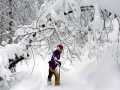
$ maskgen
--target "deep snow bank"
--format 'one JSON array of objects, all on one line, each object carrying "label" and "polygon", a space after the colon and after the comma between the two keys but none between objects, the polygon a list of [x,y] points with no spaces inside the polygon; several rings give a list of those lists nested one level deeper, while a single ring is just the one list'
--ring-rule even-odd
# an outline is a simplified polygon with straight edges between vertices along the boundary
[{"label": "deep snow bank", "polygon": [[[72,70],[68,71],[70,72],[65,72],[61,70],[61,77],[60,79],[61,85],[57,87],[54,86],[54,76],[52,79],[52,85],[48,87],[46,87],[46,84],[48,72],[48,68],[47,61],[50,59],[48,58],[46,59],[43,67],[45,67],[45,68],[41,70],[45,72],[41,73],[45,75],[41,75],[43,76],[41,80],[40,78],[36,83],[37,85],[39,82],[39,89],[38,87],[35,89],[34,90],[67,90],[81,90],[79,89],[86,90],[119,90],[120,88],[119,83],[120,85],[120,77],[119,79],[120,73],[120,68],[118,64],[114,60],[112,56],[112,48],[105,47],[104,51],[102,55],[102,58],[99,59],[99,63],[96,59],[96,58],[89,59],[86,55],[84,57],[83,55],[83,60],[82,62],[78,61],[75,62],[74,66],[70,66],[70,63],[68,62],[63,66]],[[41,82],[42,80],[42,84]]]},{"label": "deep snow bank", "polygon": [[[81,62],[76,62],[74,68],[73,66],[73,70],[67,73],[63,76],[61,77],[64,77],[60,79],[62,79],[61,84],[62,82],[64,87],[69,87],[64,90],[72,90],[76,89],[89,90],[120,90],[120,85],[119,87],[120,81],[120,77],[119,79],[120,73],[120,68],[118,64],[114,60],[112,56],[112,47],[111,49],[106,47],[105,51],[103,52],[102,57],[103,58],[99,59],[99,63],[96,59],[97,58],[89,59],[89,58],[85,56],[84,55],[82,64]],[[67,82],[66,80],[67,78]]]},{"label": "deep snow bank", "polygon": [[35,57],[36,62],[33,74],[30,77],[30,74],[32,70],[33,64],[34,66],[33,60],[30,61],[28,67],[24,62],[21,66],[21,63],[18,64],[17,69],[16,80],[11,83],[11,87],[10,90],[48,90],[73,90],[77,89],[88,90],[119,90],[120,88],[119,83],[120,85],[120,77],[119,79],[120,73],[120,68],[116,62],[112,57],[112,48],[110,49],[106,47],[106,48],[104,51],[101,59],[99,59],[99,63],[96,59],[96,58],[89,59],[86,55],[84,56],[82,62],[78,61],[75,62],[74,66],[70,66],[70,63],[68,62],[63,66],[70,69],[72,69],[68,72],[63,72],[65,71],[61,70],[61,86],[55,87],[54,84],[54,78],[53,76],[52,81],[53,85],[46,87],[47,78],[48,72],[48,62],[50,58],[50,56],[49,56],[44,60],[38,57]]}]

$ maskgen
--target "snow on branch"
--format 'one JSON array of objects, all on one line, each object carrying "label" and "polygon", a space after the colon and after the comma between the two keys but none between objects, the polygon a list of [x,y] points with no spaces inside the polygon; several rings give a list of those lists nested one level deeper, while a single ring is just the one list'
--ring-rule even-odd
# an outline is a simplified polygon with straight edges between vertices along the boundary
[{"label": "snow on branch", "polygon": [[[104,47],[106,44],[107,43],[113,43],[109,36],[115,30],[114,27],[115,27],[114,24],[113,20],[117,17],[118,19],[119,17],[112,13],[107,11],[108,10],[103,10],[99,9],[97,2],[96,3],[94,6],[80,6],[76,1],[70,0],[58,0],[54,1],[48,1],[43,4],[40,9],[39,16],[36,23],[37,27],[39,30],[43,30],[48,27],[52,27],[54,28],[44,30],[46,31],[41,31],[40,34],[41,37],[45,37],[43,41],[47,40],[48,42],[45,43],[46,47],[45,45],[46,48],[49,47],[49,50],[53,49],[56,45],[60,43],[64,45],[66,48],[68,54],[67,55],[67,59],[71,61],[71,62],[76,58],[80,60],[80,56],[83,55],[86,48],[89,48],[89,51],[88,56],[91,58],[95,56],[98,60],[100,58],[104,49]],[[50,34],[47,33],[50,32]]]},{"label": "snow on branch", "polygon": [[32,34],[27,35],[17,44],[9,44],[5,46],[6,47],[0,49],[0,70],[1,72],[0,77],[1,79],[0,83],[2,81],[4,81],[4,87],[5,85],[8,89],[9,87],[9,86],[8,82],[12,80],[13,78],[12,73],[15,72],[15,68],[16,64],[20,62],[21,61],[26,59],[26,60],[30,59],[32,54],[31,53],[29,48],[31,45],[31,44],[35,39],[36,33],[32,33]]}]

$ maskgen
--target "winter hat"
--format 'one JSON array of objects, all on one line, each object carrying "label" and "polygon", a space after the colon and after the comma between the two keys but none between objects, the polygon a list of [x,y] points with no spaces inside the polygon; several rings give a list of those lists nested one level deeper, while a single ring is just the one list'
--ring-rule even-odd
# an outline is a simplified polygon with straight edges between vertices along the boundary
[{"label": "winter hat", "polygon": [[59,49],[62,50],[63,50],[63,47],[60,43],[57,47],[61,48]]}]

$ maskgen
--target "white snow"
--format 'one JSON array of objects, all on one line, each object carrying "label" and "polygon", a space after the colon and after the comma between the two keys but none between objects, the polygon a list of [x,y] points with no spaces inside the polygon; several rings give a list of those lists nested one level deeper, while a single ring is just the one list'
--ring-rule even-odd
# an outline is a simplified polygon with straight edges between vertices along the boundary
[{"label": "white snow", "polygon": [[98,30],[100,27],[102,23],[101,22],[101,18],[98,6],[98,5],[97,1],[94,7],[95,7],[95,10],[94,19],[92,23],[93,23],[93,28],[96,30]]},{"label": "white snow", "polygon": [[114,30],[109,34],[109,39],[110,37],[111,41],[116,41],[118,37],[119,27],[119,23],[118,25],[117,19],[115,19],[112,21],[113,27]]},{"label": "white snow", "polygon": [[[33,63],[33,59],[29,61],[28,66],[27,66],[24,61],[22,64],[20,62],[17,66],[17,73],[15,76],[15,81],[12,81],[12,84],[10,90],[57,90],[76,90],[80,89],[85,90],[119,90],[120,88],[119,83],[120,85],[120,80],[119,75],[120,77],[120,71],[119,73],[120,68],[117,63],[113,60],[112,53],[112,48],[110,49],[106,47],[102,55],[103,57],[99,59],[99,63],[95,58],[89,59],[85,54],[82,58],[83,59],[82,62],[76,61],[74,64],[74,66],[70,66],[70,62],[66,62],[64,66],[65,67],[71,69],[67,72],[63,72],[65,71],[61,70],[61,75],[60,79],[61,85],[59,86],[54,86],[54,77],[53,75],[52,82],[53,85],[47,87],[47,83],[48,67],[48,61],[50,60],[50,56],[49,56],[44,60],[38,56],[35,56],[35,67],[33,72],[31,76],[30,75],[34,64]],[[62,61],[64,61],[63,59]]]},{"label": "white snow", "polygon": [[[9,45],[7,46],[9,47],[5,48],[0,47],[0,68],[1,74],[0,72],[0,77],[5,78],[5,83],[8,88],[9,86],[7,82],[7,81],[11,81],[9,82],[10,86],[10,90],[120,90],[120,71],[119,62],[117,63],[112,56],[113,53],[113,48],[109,47],[106,45],[102,54],[101,53],[102,57],[97,60],[94,56],[92,59],[89,59],[87,55],[88,51],[84,52],[84,55],[80,58],[82,58],[82,62],[78,61],[73,62],[74,66],[71,66],[69,61],[68,61],[62,66],[66,68],[67,69],[71,69],[67,72],[64,72],[61,68],[60,84],[62,85],[58,86],[54,86],[54,76],[52,79],[52,85],[51,85],[47,87],[48,66],[48,61],[50,60],[51,56],[47,56],[44,60],[37,55],[35,55],[35,57],[28,61],[23,61],[18,63],[17,66],[17,70],[15,74],[14,75],[15,79],[13,80],[9,77],[11,74],[9,70],[7,70],[8,58],[10,59],[14,59],[16,54],[20,57],[23,53],[25,58],[26,57],[26,53],[23,49],[27,47],[24,45],[29,43],[23,42],[13,46]],[[97,13],[96,11],[96,16],[94,20],[94,26],[97,30],[100,26],[100,18],[99,13],[97,8],[103,9],[107,9],[107,10],[116,14],[120,15],[119,9],[120,5],[120,1],[118,0],[98,0],[98,7],[96,7]],[[51,6],[45,14],[46,15],[51,12],[52,17],[56,20],[57,20],[57,16],[56,11],[60,9],[63,4],[63,0],[57,0],[56,4],[52,4],[52,0],[48,5],[52,5]],[[115,18],[112,22],[114,30],[108,35],[108,39],[109,37],[111,41],[116,41],[118,37],[118,30],[119,26]],[[95,4],[97,0],[82,0],[81,5],[95,5]],[[28,31],[31,29],[25,29],[20,28],[17,33],[19,33],[19,35],[22,35],[26,33],[26,31]],[[80,12],[72,12],[74,13],[74,17],[79,17]],[[43,6],[44,11],[48,9],[45,3]],[[65,11],[68,11],[68,6],[66,6]],[[115,45],[115,50],[114,52],[116,52],[118,48],[117,49]],[[4,88],[0,88],[0,90],[5,90]],[[70,7],[72,3],[69,2]],[[64,62],[66,60],[60,59]],[[77,7],[72,7],[72,9],[76,8]],[[68,3],[68,0],[66,0],[66,3]],[[72,2],[73,2],[73,0],[69,0]],[[88,43],[91,44],[91,41]],[[76,5],[76,1],[74,4]],[[1,86],[1,82],[0,80],[0,84]],[[33,38],[30,39],[34,40]],[[43,18],[45,17],[44,15]],[[90,35],[89,38],[90,40]],[[32,71],[33,68],[33,73]]]}]

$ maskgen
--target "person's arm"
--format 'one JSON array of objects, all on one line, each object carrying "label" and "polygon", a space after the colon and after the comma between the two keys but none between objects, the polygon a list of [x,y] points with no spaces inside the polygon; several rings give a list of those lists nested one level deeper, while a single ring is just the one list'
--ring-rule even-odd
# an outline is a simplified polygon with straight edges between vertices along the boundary
[{"label": "person's arm", "polygon": [[55,60],[55,63],[60,66],[61,66],[61,62],[57,60]]},{"label": "person's arm", "polygon": [[54,60],[57,65],[61,66],[61,62],[57,60],[60,60],[60,56],[57,51],[58,50],[56,50],[53,55]]}]

